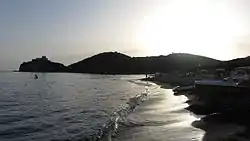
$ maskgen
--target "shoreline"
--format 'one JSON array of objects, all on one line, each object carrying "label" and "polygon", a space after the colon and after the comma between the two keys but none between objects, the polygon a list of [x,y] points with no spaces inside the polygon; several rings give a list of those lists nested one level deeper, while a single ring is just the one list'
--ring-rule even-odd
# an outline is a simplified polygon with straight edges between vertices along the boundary
[{"label": "shoreline", "polygon": [[175,86],[176,88],[176,86],[169,84],[171,83],[162,82],[154,80],[153,80],[150,78],[142,78],[144,79],[140,79],[138,80],[149,82],[155,83],[155,84],[160,86],[162,88],[169,89],[173,89]]},{"label": "shoreline", "polygon": [[194,78],[183,78],[179,76],[175,76],[175,74],[165,74],[165,76],[163,75],[156,76],[145,78],[139,79],[142,81],[147,81],[152,82],[160,86],[162,87],[160,88],[171,89],[172,89],[178,86],[182,86],[180,87],[187,86],[192,86],[194,84],[195,80]]},{"label": "shoreline", "polygon": [[[224,114],[214,114],[208,115],[205,113],[200,112],[201,109],[194,106],[194,107],[190,105],[187,107],[183,109],[198,116],[203,116],[198,120],[193,121],[190,125],[195,128],[204,131],[204,134],[202,138],[203,139],[210,141],[217,140],[238,140],[245,141],[250,139],[249,133],[250,123],[248,120],[249,116],[241,118],[244,114],[233,115],[235,114],[230,115]],[[154,78],[145,78],[141,80],[143,81],[147,81],[152,82],[160,86],[161,88],[166,89],[172,89],[178,85],[171,85],[171,83],[164,82],[158,81]],[[184,96],[186,97],[185,93]]]},{"label": "shoreline", "polygon": [[[187,110],[182,109],[186,104],[184,103],[186,99],[183,97],[177,97],[172,94],[173,93],[171,89],[166,90],[162,84],[165,83],[156,83],[158,82],[149,81],[157,85],[154,87],[150,88],[149,98],[142,103],[130,114],[129,114],[125,123],[125,126],[121,126],[118,131],[118,135],[113,138],[114,141],[130,141],[165,140],[169,138],[175,139],[175,141],[180,140],[184,140],[200,139],[203,135],[204,132],[201,130],[192,126],[191,124],[196,118],[191,115]],[[166,84],[165,87],[170,85]]]},{"label": "shoreline", "polygon": [[194,84],[195,80],[199,80],[203,78],[199,77],[200,78],[196,77],[186,76],[183,74],[179,75],[181,74],[169,73],[167,74],[158,74],[154,76],[146,78],[140,79],[144,81],[149,81],[162,85],[166,85],[166,84],[170,86],[172,88],[179,86],[189,86]]}]

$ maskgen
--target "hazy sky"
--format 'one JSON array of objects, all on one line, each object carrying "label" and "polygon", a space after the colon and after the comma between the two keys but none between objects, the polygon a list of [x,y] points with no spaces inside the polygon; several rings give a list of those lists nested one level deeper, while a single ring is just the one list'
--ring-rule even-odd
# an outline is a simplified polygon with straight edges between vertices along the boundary
[{"label": "hazy sky", "polygon": [[20,63],[40,56],[45,55],[54,60],[68,64],[100,52],[107,51],[119,51],[132,56],[140,56],[166,54],[174,52],[184,52],[198,54],[208,56],[219,59],[225,60],[237,57],[246,56],[250,54],[250,0],[0,0],[0,70],[13,69],[17,69]]}]

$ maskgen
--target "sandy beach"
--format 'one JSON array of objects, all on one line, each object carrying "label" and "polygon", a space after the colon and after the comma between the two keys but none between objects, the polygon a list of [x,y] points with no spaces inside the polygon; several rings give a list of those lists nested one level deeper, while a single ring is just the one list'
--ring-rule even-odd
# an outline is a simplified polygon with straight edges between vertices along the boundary
[{"label": "sandy beach", "polygon": [[126,125],[121,126],[118,130],[118,135],[114,139],[114,141],[166,141],[164,140],[173,141],[192,141],[196,140],[197,141],[202,139],[204,132],[200,129],[196,128],[191,125],[194,121],[198,120],[198,117],[197,117],[188,111],[183,109],[189,105],[185,104],[186,98],[183,96],[174,96],[171,89],[164,89],[159,86],[155,86],[155,88],[151,89],[150,94],[148,100],[144,101],[141,105],[137,107],[135,111],[128,116],[127,120]]},{"label": "sandy beach", "polygon": [[212,115],[208,116],[202,115],[197,115],[185,109],[189,106],[186,102],[187,98],[184,96],[174,96],[172,90],[173,89],[167,89],[168,84],[165,84],[165,89],[164,86],[157,85],[153,88],[151,88],[150,93],[148,99],[138,106],[133,113],[132,113],[127,117],[127,121],[121,126],[119,127],[117,135],[112,139],[115,141],[222,141],[226,140],[227,141],[231,140],[236,141],[244,141],[248,140],[245,134],[247,134],[247,127],[236,123],[231,120],[224,119],[225,117],[218,115]]}]

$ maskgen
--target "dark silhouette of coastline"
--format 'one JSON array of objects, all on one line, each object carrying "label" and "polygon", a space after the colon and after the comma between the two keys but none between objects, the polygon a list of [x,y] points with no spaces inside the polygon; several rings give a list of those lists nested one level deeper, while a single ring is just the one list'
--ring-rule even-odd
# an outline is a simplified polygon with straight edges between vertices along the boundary
[{"label": "dark silhouette of coastline", "polygon": [[225,61],[219,64],[218,67],[223,68],[230,70],[235,69],[233,68],[239,67],[250,66],[250,56],[243,58],[239,58],[228,61]]},{"label": "dark silhouette of coastline", "polygon": [[176,71],[176,70],[185,72],[193,69],[197,69],[197,67],[204,68],[213,68],[222,62],[221,61],[206,57],[196,55],[181,53],[175,53],[165,56],[136,57],[131,57],[121,53],[115,52],[104,52],[85,59],[75,63],[68,66],[64,66],[63,64],[53,62],[47,59],[46,57],[34,59],[31,61],[22,63],[20,66],[19,71],[24,72],[61,72],[82,73],[105,74],[147,74],[159,72],[166,73]]},{"label": "dark silhouette of coastline", "polygon": [[44,56],[41,58],[36,58],[31,61],[22,63],[19,68],[19,72],[61,72],[82,73],[105,74],[151,74],[159,72],[159,73],[180,72],[194,71],[198,69],[202,69],[213,70],[217,68],[223,68],[227,70],[230,70],[236,67],[245,66],[250,66],[250,57],[234,59],[229,61],[222,61],[202,56],[189,54],[185,53],[173,53],[165,56],[161,55],[162,56],[137,57],[131,57],[127,55],[121,53],[115,52],[104,52],[82,60],[78,62],[72,64],[68,66],[64,66],[63,64],[50,61]]},{"label": "dark silhouette of coastline", "polygon": [[67,72],[68,70],[68,68],[62,64],[54,62],[51,61],[47,59],[48,58],[44,56],[41,58],[32,59],[32,61],[22,63],[19,68],[19,71],[22,72]]}]

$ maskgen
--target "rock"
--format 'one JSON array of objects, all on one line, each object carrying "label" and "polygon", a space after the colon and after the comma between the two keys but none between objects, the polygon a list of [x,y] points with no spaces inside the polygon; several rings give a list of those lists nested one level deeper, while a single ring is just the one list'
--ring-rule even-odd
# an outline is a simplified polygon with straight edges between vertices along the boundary
[{"label": "rock", "polygon": [[31,59],[33,60],[31,61],[22,63],[19,68],[19,71],[22,72],[66,72],[68,71],[67,67],[62,64],[50,61],[51,60],[48,60],[46,56],[42,56],[42,58]]}]

